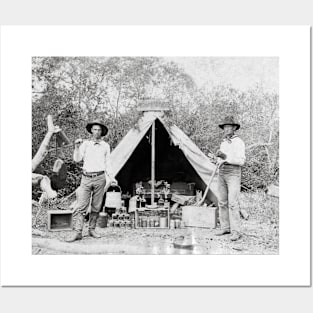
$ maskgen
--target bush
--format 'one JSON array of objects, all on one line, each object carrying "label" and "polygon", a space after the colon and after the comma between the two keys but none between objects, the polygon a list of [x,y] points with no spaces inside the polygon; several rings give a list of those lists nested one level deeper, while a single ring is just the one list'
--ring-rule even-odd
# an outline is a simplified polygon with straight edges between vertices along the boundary
[{"label": "bush", "polygon": [[[113,150],[125,135],[137,122],[139,115],[136,109],[141,99],[155,97],[168,100],[172,109],[165,117],[167,123],[176,124],[195,142],[204,153],[215,153],[219,148],[222,138],[222,132],[217,125],[227,115],[233,115],[243,125],[237,134],[245,141],[247,161],[243,169],[242,184],[244,189],[263,189],[272,182],[279,180],[279,136],[278,113],[278,95],[266,93],[260,85],[245,91],[235,89],[230,86],[219,86],[208,91],[197,87],[189,76],[174,62],[165,62],[160,58],[33,58],[32,154],[35,154],[46,133],[46,116],[51,113],[55,124],[60,126],[72,142],[78,137],[87,138],[88,134],[85,129],[87,121],[97,118],[103,120],[110,129],[106,139]],[[67,187],[59,191],[59,196],[67,195],[76,189],[80,182],[81,168],[72,161],[73,146],[64,150],[63,158],[68,168]],[[57,154],[52,150],[37,171],[50,176]],[[33,196],[36,200],[41,192],[34,187]],[[55,143],[51,141],[51,148],[54,149]]]}]

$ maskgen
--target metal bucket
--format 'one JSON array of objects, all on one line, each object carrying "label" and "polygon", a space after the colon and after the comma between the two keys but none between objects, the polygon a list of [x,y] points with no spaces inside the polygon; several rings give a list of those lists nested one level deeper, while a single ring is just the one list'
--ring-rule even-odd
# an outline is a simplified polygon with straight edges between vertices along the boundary
[{"label": "metal bucket", "polygon": [[111,185],[108,189],[106,193],[105,207],[112,208],[120,208],[122,204],[121,193],[121,188],[117,185]]}]

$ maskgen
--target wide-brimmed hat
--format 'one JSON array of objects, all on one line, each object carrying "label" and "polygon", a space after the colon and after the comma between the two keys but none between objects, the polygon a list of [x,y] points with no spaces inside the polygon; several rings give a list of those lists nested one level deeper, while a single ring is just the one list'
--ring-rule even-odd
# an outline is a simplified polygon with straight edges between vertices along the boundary
[{"label": "wide-brimmed hat", "polygon": [[221,122],[223,123],[219,124],[219,127],[223,129],[225,125],[232,125],[236,126],[236,130],[238,130],[240,128],[240,124],[236,122],[235,121],[234,117],[232,116],[228,116]]},{"label": "wide-brimmed hat", "polygon": [[92,134],[91,129],[93,125],[97,125],[101,126],[102,130],[102,132],[101,136],[105,136],[107,134],[108,130],[108,129],[104,124],[102,121],[98,120],[94,120],[94,121],[89,122],[86,127],[87,131]]}]

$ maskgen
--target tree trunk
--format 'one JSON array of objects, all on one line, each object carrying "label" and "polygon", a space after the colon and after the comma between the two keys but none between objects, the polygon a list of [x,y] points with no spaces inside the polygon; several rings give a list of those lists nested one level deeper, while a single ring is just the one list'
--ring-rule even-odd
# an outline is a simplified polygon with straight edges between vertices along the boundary
[{"label": "tree trunk", "polygon": [[50,141],[55,131],[55,128],[53,124],[52,117],[51,115],[48,115],[47,120],[48,127],[48,131],[38,150],[36,154],[32,160],[32,172],[36,171],[35,170],[44,159],[46,156],[48,152],[48,149]]},{"label": "tree trunk", "polygon": [[[54,126],[53,123],[52,117],[53,116],[49,115],[47,117],[48,131],[38,150],[36,154],[32,160],[32,172],[36,171],[35,170],[44,159],[48,153],[48,149],[50,141],[55,132],[59,132],[60,130],[58,126]],[[40,185],[41,190],[44,192],[45,197],[50,198],[48,199],[54,198],[57,196],[57,192],[52,189],[51,186],[51,182],[48,176],[46,176],[39,174],[33,173],[32,176],[32,184],[35,185]]]}]

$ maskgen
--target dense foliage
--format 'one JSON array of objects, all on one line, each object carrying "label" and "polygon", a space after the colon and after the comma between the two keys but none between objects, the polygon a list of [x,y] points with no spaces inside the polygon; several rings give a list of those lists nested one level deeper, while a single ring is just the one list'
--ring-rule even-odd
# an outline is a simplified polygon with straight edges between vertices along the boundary
[{"label": "dense foliage", "polygon": [[[151,57],[95,58],[37,57],[32,60],[33,107],[32,114],[32,153],[35,154],[46,132],[46,116],[51,113],[55,124],[60,126],[72,141],[79,137],[86,138],[88,134],[85,129],[86,122],[95,118],[103,119],[110,130],[106,138],[113,149],[132,126],[136,125],[139,115],[136,109],[140,100],[148,98],[164,99],[170,103],[171,109],[166,118],[168,122],[176,124],[197,144],[204,153],[214,153],[218,148],[223,135],[217,125],[225,115],[233,115],[243,125],[237,134],[246,142],[247,161],[243,171],[242,187],[246,189],[264,188],[272,182],[278,181],[279,169],[279,135],[278,112],[278,95],[265,92],[261,86],[256,86],[246,91],[235,89],[231,86],[220,85],[208,91],[197,87],[194,81],[180,66],[173,62],[169,62],[162,58]],[[80,176],[80,167],[72,161],[72,147],[61,152],[69,170],[67,187],[59,192],[60,196],[68,194],[78,187]],[[52,150],[37,171],[49,175],[52,170],[57,155],[54,149],[56,143],[51,143]],[[33,189],[33,197],[37,198],[40,191]]]}]

